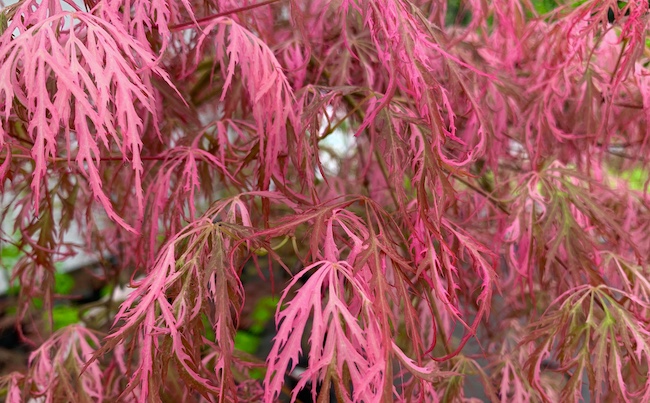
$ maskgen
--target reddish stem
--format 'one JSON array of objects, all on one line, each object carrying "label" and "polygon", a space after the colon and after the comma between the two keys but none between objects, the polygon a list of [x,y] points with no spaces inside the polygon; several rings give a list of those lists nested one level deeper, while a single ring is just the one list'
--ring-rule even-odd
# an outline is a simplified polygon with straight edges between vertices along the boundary
[{"label": "reddish stem", "polygon": [[255,4],[238,8],[215,14],[193,21],[189,21],[182,23],[174,25],[169,26],[169,31],[176,31],[183,30],[192,26],[193,25],[201,25],[205,23],[209,22],[217,18],[249,10],[271,4],[281,1],[282,0],[269,0],[259,3]]}]

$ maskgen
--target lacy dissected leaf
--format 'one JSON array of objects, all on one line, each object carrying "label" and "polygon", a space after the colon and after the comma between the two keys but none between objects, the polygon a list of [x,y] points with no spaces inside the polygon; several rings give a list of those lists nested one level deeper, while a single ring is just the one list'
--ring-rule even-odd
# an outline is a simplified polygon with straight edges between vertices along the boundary
[{"label": "lacy dissected leaf", "polygon": [[[605,269],[605,277],[611,286],[621,289],[627,293],[635,296],[643,301],[650,301],[650,268],[646,265],[640,265],[625,259],[609,251],[605,251],[601,253],[602,257],[602,265]],[[636,313],[642,314],[641,311]],[[629,309],[635,308],[631,306]]]},{"label": "lacy dissected leaf", "polygon": [[[443,218],[441,226],[442,237],[433,236],[422,220],[418,219],[415,224],[413,233],[410,241],[417,267],[416,278],[421,277],[426,281],[432,292],[435,299],[427,302],[431,303],[440,302],[450,321],[444,333],[448,333],[453,330],[453,324],[458,321],[469,330],[463,337],[458,348],[453,354],[458,354],[469,339],[475,335],[481,320],[489,315],[496,275],[491,261],[491,251],[457,225]],[[471,312],[462,312],[459,308],[462,302],[459,298],[461,294],[466,294],[468,288],[474,290],[480,287],[480,292],[476,298],[476,305],[478,309],[471,325],[467,325],[461,317]],[[476,275],[477,283],[467,283],[463,278],[468,269]],[[435,327],[431,347],[435,346],[436,340]],[[449,353],[444,359],[450,358]]]},{"label": "lacy dissected leaf", "polygon": [[179,232],[185,222],[194,222],[197,218],[196,206],[201,203],[204,190],[210,186],[210,182],[226,177],[236,183],[235,179],[229,174],[225,165],[227,161],[200,148],[198,144],[199,137],[191,145],[174,147],[161,155],[162,162],[151,169],[152,176],[145,197],[148,202],[146,212],[151,221],[143,224],[144,228],[137,231],[143,234],[141,241],[149,255],[149,259],[153,259],[153,254],[157,247],[159,235]]},{"label": "lacy dissected leaf", "polygon": [[185,16],[181,11],[178,3],[182,5],[187,17],[196,22],[191,2],[187,0],[176,1],[154,0],[109,0],[100,5],[100,12],[107,21],[113,19],[124,25],[125,29],[141,44],[146,44],[153,40],[155,44],[160,39],[160,53],[164,53],[168,46],[171,37],[170,24],[181,22],[181,18]]},{"label": "lacy dissected leaf", "polygon": [[[267,190],[272,176],[279,169],[278,158],[281,150],[288,146],[287,124],[298,125],[293,108],[294,102],[293,92],[279,63],[270,48],[255,35],[233,20],[225,18],[217,18],[208,25],[198,40],[197,48],[201,49],[214,40],[215,63],[219,62],[223,79],[221,101],[226,99],[233,84],[242,81],[248,95],[257,136],[256,153],[259,164],[258,177],[261,190]],[[236,74],[238,69],[241,73],[241,80]]]},{"label": "lacy dissected leaf", "polygon": [[582,283],[585,270],[593,285],[602,284],[603,266],[601,256],[607,249],[630,261],[639,259],[639,244],[625,228],[636,227],[646,221],[645,213],[623,219],[611,213],[610,209],[625,201],[618,198],[615,192],[596,180],[581,176],[558,163],[554,164],[542,172],[526,175],[521,178],[522,184],[514,190],[519,193],[513,204],[514,210],[510,225],[505,230],[504,237],[509,246],[508,257],[519,276],[531,278],[539,273],[542,281],[554,280],[545,274],[549,269],[565,275],[557,285],[560,293],[567,289]]},{"label": "lacy dissected leaf", "polygon": [[41,396],[47,401],[63,400],[81,402],[89,402],[101,400],[105,394],[105,386],[103,372],[98,360],[86,366],[87,361],[91,358],[99,344],[99,339],[95,332],[78,325],[71,325],[55,333],[30,355],[29,364],[29,370],[26,378],[32,386],[29,397],[35,398]]},{"label": "lacy dissected leaf", "polygon": [[[290,288],[309,272],[313,272],[284,310],[278,311],[276,315],[279,326],[278,333],[267,361],[268,365],[265,381],[265,400],[271,402],[278,397],[285,373],[292,372],[298,361],[298,355],[302,353],[301,342],[308,321],[313,315],[313,321],[310,338],[309,365],[293,392],[294,401],[299,390],[305,387],[309,380],[314,384],[335,374],[328,373],[328,367],[333,366],[338,382],[344,378],[344,370],[348,370],[353,387],[355,401],[380,401],[385,367],[385,359],[380,345],[381,336],[369,300],[364,297],[363,287],[352,275],[352,268],[345,262],[332,262],[322,261],[308,267],[296,275],[281,297],[280,303],[285,303]],[[358,307],[342,299],[344,283],[348,283],[362,306]]]},{"label": "lacy dissected leaf", "polygon": [[[343,398],[355,401],[381,401],[391,398],[395,392],[386,374],[391,372],[393,357],[401,364],[401,369],[420,380],[423,386],[442,374],[434,363],[424,365],[408,358],[392,340],[394,326],[403,320],[410,335],[418,342],[416,313],[412,307],[404,306],[404,319],[400,313],[400,298],[408,298],[408,283],[402,270],[408,270],[407,265],[392,248],[390,244],[384,244],[382,236],[389,228],[371,212],[368,218],[377,220],[379,233],[367,229],[364,221],[350,211],[339,208],[325,209],[314,217],[315,222],[312,243],[312,254],[328,259],[309,266],[294,277],[283,293],[280,303],[288,300],[288,293],[296,285],[303,281],[295,296],[283,310],[279,309],[276,315],[279,331],[267,362],[268,366],[265,381],[267,388],[266,400],[274,400],[286,374],[292,372],[302,351],[302,339],[310,326],[308,364],[293,392],[294,399],[302,388],[320,383],[337,385],[336,390],[347,390],[346,381],[352,382],[352,395]],[[334,263],[333,259],[340,258],[344,252],[347,260]],[[379,211],[377,206],[368,201],[375,213]],[[312,388],[312,396],[316,398],[316,390]]]},{"label": "lacy dissected leaf", "polygon": [[[442,35],[438,34],[416,7],[400,0],[377,3],[361,1],[357,8],[363,10],[364,24],[368,27],[379,58],[390,78],[381,101],[369,103],[368,113],[357,132],[359,133],[377,118],[377,113],[389,105],[397,89],[412,96],[415,103],[413,111],[426,122],[426,126],[433,134],[432,147],[439,158],[447,164],[461,167],[472,159],[473,155],[482,153],[485,145],[485,133],[489,128],[475,98],[472,89],[463,85],[457,65],[461,65],[469,70],[480,73],[477,69],[463,62],[444,48],[441,42]],[[473,132],[462,133],[466,139],[459,138],[457,130],[456,116],[449,92],[431,72],[442,70],[445,66],[460,84],[463,93],[472,105],[477,125],[472,126]],[[467,139],[472,140],[475,144],[461,155],[450,157],[443,151],[443,144],[448,140],[467,147]]]},{"label": "lacy dissected leaf", "polygon": [[505,331],[500,334],[501,339],[493,342],[491,347],[493,360],[490,367],[493,367],[492,376],[494,384],[501,402],[514,401],[529,401],[542,400],[539,394],[528,380],[527,373],[524,369],[524,364],[529,357],[532,350],[531,346],[520,346],[520,342],[527,334],[527,329],[516,319],[504,320],[499,323]]},{"label": "lacy dissected leaf", "polygon": [[[562,372],[569,378],[561,393],[562,401],[578,400],[582,394],[582,384],[587,381],[592,396],[597,402],[606,399],[616,399],[620,401],[642,401],[650,397],[650,380],[647,369],[650,362],[650,331],[647,326],[647,321],[631,313],[628,305],[638,306],[647,312],[649,302],[641,300],[630,294],[607,286],[594,287],[583,286],[563,294],[554,302],[554,306],[538,321],[530,325],[531,333],[521,343],[533,342],[536,347],[527,362],[529,378],[541,394],[545,394],[540,378],[541,363],[547,357],[557,357]],[[588,379],[583,379],[585,373]]]},{"label": "lacy dissected leaf", "polygon": [[[125,395],[140,386],[139,401],[155,398],[166,388],[163,375],[167,373],[167,363],[171,360],[179,374],[190,389],[199,392],[207,399],[212,395],[227,400],[234,399],[237,393],[231,371],[235,334],[243,301],[243,289],[237,273],[232,251],[237,238],[231,239],[237,232],[238,222],[251,226],[246,207],[237,198],[227,203],[221,203],[217,213],[223,212],[223,221],[203,219],[184,229],[163,246],[152,269],[121,306],[115,320],[119,326],[105,339],[105,343],[94,357],[100,356],[121,343],[129,341],[138,345],[140,358],[138,366],[131,375],[129,385],[121,394]],[[220,350],[213,369],[202,367],[201,346],[205,344],[203,316],[208,318],[216,335],[216,346]]]},{"label": "lacy dissected leaf", "polygon": [[4,376],[0,378],[0,385],[6,392],[6,401],[14,402],[23,401],[22,394],[23,386],[25,377],[24,374],[17,372],[11,372],[13,373]]},{"label": "lacy dissected leaf", "polygon": [[[626,141],[639,142],[644,150],[648,144],[648,134],[646,130],[630,120],[630,105],[628,100],[637,98],[642,105],[648,89],[644,79],[637,78],[625,83],[634,69],[639,69],[635,74],[639,77],[647,75],[646,67],[636,64],[647,46],[644,37],[648,22],[644,16],[649,8],[647,2],[641,1],[622,2],[609,0],[576,3],[576,7],[568,9],[565,16],[549,23],[530,24],[521,47],[528,50],[517,62],[517,66],[535,66],[540,73],[521,78],[521,84],[528,89],[521,113],[526,121],[521,141],[534,163],[542,162],[544,155],[559,151],[554,147],[558,142],[566,145],[561,158],[597,154],[602,157],[601,151],[613,143],[620,129],[624,129]],[[614,27],[607,22],[610,12],[615,21]]]},{"label": "lacy dissected leaf", "polygon": [[130,160],[134,173],[137,206],[140,216],[144,210],[141,183],[143,167],[140,155],[143,147],[140,136],[145,129],[142,114],[154,114],[155,108],[149,77],[153,73],[166,79],[166,72],[154,66],[154,55],[122,29],[90,14],[78,12],[61,12],[38,21],[14,38],[12,34],[17,15],[0,39],[0,115],[5,123],[0,130],[0,144],[5,141],[7,124],[24,126],[32,143],[31,156],[35,163],[32,185],[36,207],[50,161],[63,155],[70,160],[74,159],[89,183],[93,193],[111,219],[128,229],[133,227],[116,214],[109,197],[102,188],[100,174],[102,153],[117,150],[125,161]]}]

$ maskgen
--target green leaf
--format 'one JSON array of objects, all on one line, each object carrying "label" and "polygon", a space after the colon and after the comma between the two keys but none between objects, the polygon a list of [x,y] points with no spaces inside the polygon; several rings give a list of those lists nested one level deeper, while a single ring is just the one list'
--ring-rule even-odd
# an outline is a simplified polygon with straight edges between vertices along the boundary
[{"label": "green leaf", "polygon": [[8,26],[8,23],[6,15],[4,12],[0,12],[0,35],[2,35],[6,30]]},{"label": "green leaf", "polygon": [[52,312],[53,324],[53,331],[55,331],[65,327],[79,322],[79,313],[78,308],[71,306],[63,305],[59,305],[54,307]]},{"label": "green leaf", "polygon": [[538,13],[543,15],[553,10],[558,7],[558,3],[556,1],[552,0],[535,0],[537,1],[533,1],[533,5]]},{"label": "green leaf", "polygon": [[250,328],[250,332],[257,334],[261,334],[264,330],[268,322],[273,318],[276,308],[278,301],[278,297],[272,297],[268,296],[259,299],[252,313],[252,319],[253,323]]},{"label": "green leaf", "polygon": [[55,282],[54,293],[61,295],[69,295],[73,289],[75,284],[75,281],[73,276],[67,273],[60,273],[56,272],[55,275]]},{"label": "green leaf", "polygon": [[215,342],[216,338],[216,335],[214,329],[211,325],[205,314],[202,314],[202,318],[201,316],[202,321],[205,331],[205,338],[212,342]]},{"label": "green leaf", "polygon": [[645,188],[645,184],[648,180],[648,171],[644,169],[640,168],[636,168],[631,170],[623,172],[621,177],[627,181],[631,189],[641,191]]},{"label": "green leaf", "polygon": [[248,332],[239,330],[236,334],[234,340],[235,345],[235,349],[241,350],[250,354],[255,354],[259,347],[261,342],[260,337]]}]

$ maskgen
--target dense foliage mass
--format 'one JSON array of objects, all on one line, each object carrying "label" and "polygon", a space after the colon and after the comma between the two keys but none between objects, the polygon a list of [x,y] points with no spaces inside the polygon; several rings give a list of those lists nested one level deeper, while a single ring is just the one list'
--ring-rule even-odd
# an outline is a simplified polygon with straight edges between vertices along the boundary
[{"label": "dense foliage mass", "polygon": [[[22,0],[3,9],[0,18],[0,175],[3,229],[1,241],[19,251],[11,272],[18,289],[16,316],[21,330],[28,324],[41,330],[22,335],[35,344],[26,370],[0,377],[6,400],[159,402],[304,400],[369,402],[534,401],[650,401],[650,271],[650,206],[646,168],[650,151],[650,49],[645,38],[650,16],[647,0],[592,0],[573,2],[494,0],[433,1],[429,0],[84,0]],[[36,326],[40,317],[66,301],[55,290],[57,264],[84,249],[101,260],[101,278],[114,288],[128,283],[133,291],[121,300],[113,293],[82,313],[80,322],[52,332],[53,325]],[[275,337],[268,350],[246,351],[240,342],[260,294],[276,298]],[[300,359],[306,367],[293,383],[287,383]],[[70,231],[80,236],[82,245],[68,241]]]}]

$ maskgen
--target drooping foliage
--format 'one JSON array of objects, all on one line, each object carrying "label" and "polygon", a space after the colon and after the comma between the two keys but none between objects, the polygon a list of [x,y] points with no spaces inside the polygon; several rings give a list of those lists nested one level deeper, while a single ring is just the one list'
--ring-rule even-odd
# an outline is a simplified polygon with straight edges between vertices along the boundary
[{"label": "drooping foliage", "polygon": [[[26,337],[35,345],[26,370],[0,377],[3,392],[10,403],[43,397],[47,401],[305,401],[377,402],[494,401],[650,401],[650,202],[647,171],[650,152],[650,44],[646,40],[650,11],[647,0],[526,1],[324,0],[84,0],[22,0],[4,8],[0,15],[0,172],[2,241],[18,248],[21,257],[7,269],[19,288],[16,313],[19,329],[64,301],[54,291],[57,266],[81,251],[114,261],[100,276],[114,287],[128,285],[132,292],[122,300],[107,296],[102,311],[108,321],[87,320],[51,333],[52,325]],[[247,353],[238,341],[250,322],[250,304],[261,291],[277,298],[271,347]]]}]

